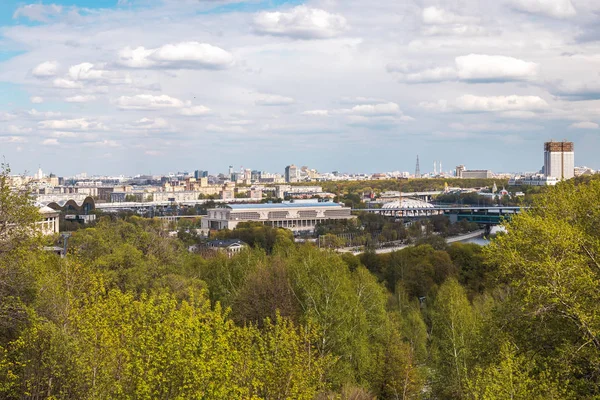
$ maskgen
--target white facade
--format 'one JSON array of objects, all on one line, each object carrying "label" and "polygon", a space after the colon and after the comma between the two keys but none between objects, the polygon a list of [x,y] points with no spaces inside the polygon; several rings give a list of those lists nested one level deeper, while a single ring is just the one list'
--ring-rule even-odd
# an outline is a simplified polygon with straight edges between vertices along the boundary
[{"label": "white facade", "polygon": [[575,168],[574,161],[574,152],[555,152],[545,151],[544,170],[546,176],[553,177],[560,179],[570,179],[574,177],[574,172]]},{"label": "white facade", "polygon": [[332,202],[302,202],[288,202],[272,204],[263,204],[229,205],[225,207],[208,210],[208,215],[202,219],[202,228],[219,230],[224,229],[233,229],[241,222],[258,222],[275,227],[281,227],[296,231],[313,231],[318,223],[334,220],[352,219],[351,209]]},{"label": "white facade", "polygon": [[42,206],[39,211],[42,216],[42,221],[37,222],[37,225],[40,229],[43,235],[51,235],[59,232],[59,213],[47,206]]},{"label": "white facade", "polygon": [[564,180],[573,178],[575,175],[574,148],[572,142],[546,142],[544,149],[544,176],[557,178],[559,180]]},{"label": "white facade", "polygon": [[523,185],[532,186],[553,186],[557,184],[559,180],[558,178],[550,176],[546,176],[542,174],[535,174],[537,175],[520,176],[516,176],[510,179],[508,183],[509,186],[519,186]]}]

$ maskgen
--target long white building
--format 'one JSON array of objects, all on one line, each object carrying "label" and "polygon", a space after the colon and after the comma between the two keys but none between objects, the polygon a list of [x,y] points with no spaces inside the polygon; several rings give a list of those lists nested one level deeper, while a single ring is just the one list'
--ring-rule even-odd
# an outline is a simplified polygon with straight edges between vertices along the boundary
[{"label": "long white building", "polygon": [[261,222],[266,225],[286,228],[296,232],[305,231],[314,231],[316,224],[332,220],[343,220],[355,218],[351,214],[351,208],[343,206],[337,203],[329,202],[305,201],[295,201],[293,202],[254,204],[230,204],[221,208],[210,209],[207,216],[202,218],[202,228],[219,230],[224,229],[233,229],[241,222]]}]

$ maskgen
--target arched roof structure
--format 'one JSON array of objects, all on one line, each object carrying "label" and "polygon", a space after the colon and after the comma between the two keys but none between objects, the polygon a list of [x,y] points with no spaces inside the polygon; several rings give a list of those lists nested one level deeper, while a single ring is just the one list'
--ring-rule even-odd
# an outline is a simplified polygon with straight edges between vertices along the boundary
[{"label": "arched roof structure", "polygon": [[420,200],[408,198],[403,198],[400,200],[398,200],[386,203],[381,207],[384,209],[413,208],[417,209],[428,208],[434,208],[434,206],[427,202]]},{"label": "arched roof structure", "polygon": [[88,214],[95,209],[95,202],[93,198],[88,196],[82,199],[69,199],[65,198],[60,200],[54,201],[49,201],[37,203],[41,206],[49,207],[54,210],[59,211],[66,213],[73,212],[80,214]]}]

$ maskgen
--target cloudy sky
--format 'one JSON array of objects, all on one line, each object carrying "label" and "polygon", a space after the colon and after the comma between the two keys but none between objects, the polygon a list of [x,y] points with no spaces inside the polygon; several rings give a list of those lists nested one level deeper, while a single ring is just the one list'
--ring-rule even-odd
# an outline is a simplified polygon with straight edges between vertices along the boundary
[{"label": "cloudy sky", "polygon": [[600,2],[594,0],[329,0],[300,1],[270,0],[60,0],[29,3],[18,0],[0,1],[0,152],[16,171],[44,169],[64,176],[84,171],[93,174],[161,173],[199,169],[224,172],[228,165],[281,172],[286,164],[308,165],[321,171],[371,172],[401,170],[414,171],[416,155],[420,156],[422,172],[432,170],[434,160],[442,161],[446,171],[461,163],[472,169],[489,168],[498,171],[534,171],[541,167],[543,141],[568,139],[575,142],[576,164],[600,169]]}]

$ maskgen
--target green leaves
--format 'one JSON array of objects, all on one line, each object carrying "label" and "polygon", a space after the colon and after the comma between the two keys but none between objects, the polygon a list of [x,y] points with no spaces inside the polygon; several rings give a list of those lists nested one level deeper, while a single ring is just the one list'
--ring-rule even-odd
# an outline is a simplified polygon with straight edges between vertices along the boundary
[{"label": "green leaves", "polygon": [[498,280],[510,286],[510,308],[505,311],[512,314],[498,316],[514,339],[521,352],[534,354],[534,363],[543,365],[552,375],[570,381],[569,388],[576,390],[574,396],[586,397],[600,394],[600,312],[598,305],[600,298],[600,230],[600,180],[594,179],[588,183],[577,185],[571,181],[563,183],[542,195],[533,209],[516,217],[507,225],[508,233],[496,239],[485,252],[490,262],[498,267]]}]

